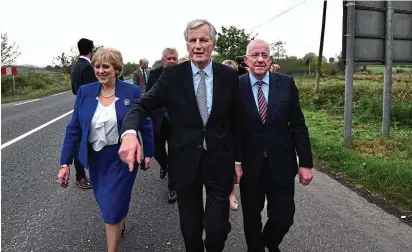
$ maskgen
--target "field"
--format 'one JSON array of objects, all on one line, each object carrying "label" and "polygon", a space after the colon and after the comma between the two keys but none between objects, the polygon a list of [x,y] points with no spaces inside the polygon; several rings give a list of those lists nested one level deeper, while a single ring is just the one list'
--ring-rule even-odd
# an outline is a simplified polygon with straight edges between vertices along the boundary
[{"label": "field", "polygon": [[313,92],[314,79],[304,78],[296,78],[296,82],[300,92],[301,101],[311,138],[313,152],[318,164],[337,175],[352,183],[358,188],[369,192],[376,197],[395,204],[400,209],[412,212],[412,82],[404,81],[393,82],[391,135],[388,140],[381,137],[382,98],[383,80],[361,79],[355,80],[354,87],[353,134],[354,143],[348,149],[343,143],[344,80],[340,78],[326,78],[321,81],[319,94]]}]

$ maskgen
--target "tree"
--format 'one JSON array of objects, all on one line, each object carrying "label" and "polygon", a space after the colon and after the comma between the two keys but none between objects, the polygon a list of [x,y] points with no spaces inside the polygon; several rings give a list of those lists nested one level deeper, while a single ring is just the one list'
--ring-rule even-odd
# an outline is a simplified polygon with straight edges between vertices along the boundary
[{"label": "tree", "polygon": [[18,45],[14,42],[10,45],[8,41],[7,33],[2,33],[1,36],[1,65],[4,66],[8,66],[14,64],[17,57],[21,54],[18,50]]},{"label": "tree", "polygon": [[72,57],[67,55],[65,52],[62,52],[61,55],[57,56],[58,57],[53,58],[53,65],[58,66],[58,70],[59,69],[66,73],[70,73],[70,68],[72,64]]},{"label": "tree", "polygon": [[283,41],[278,41],[273,43],[272,44],[271,42],[270,47],[273,53],[272,56],[277,59],[277,62],[279,62],[280,58],[282,58],[286,56],[286,49],[285,51],[284,47],[286,43]]},{"label": "tree", "polygon": [[[62,52],[59,56],[53,58],[52,63],[54,66],[58,66],[58,70],[59,69],[66,73],[70,73],[70,69],[72,65],[76,63],[77,59],[78,59],[79,53],[78,49],[75,47],[71,47],[69,53]],[[100,48],[104,46],[102,45],[98,46],[95,46],[94,50],[93,48],[93,53],[94,53]]]},{"label": "tree", "polygon": [[216,44],[216,52],[219,54],[215,56],[215,60],[218,62],[228,59],[235,60],[235,57],[245,55],[246,48],[249,42],[255,38],[257,34],[253,35],[250,33],[246,33],[244,29],[238,29],[237,27],[233,26],[228,27],[222,26],[221,32],[218,33],[218,38]]},{"label": "tree", "polygon": [[303,58],[304,64],[308,67],[308,71],[310,75],[311,74],[311,70],[315,67],[312,66],[316,65],[313,63],[318,60],[315,59],[317,59],[317,55],[315,53],[311,52],[310,52],[306,54],[305,55]]}]

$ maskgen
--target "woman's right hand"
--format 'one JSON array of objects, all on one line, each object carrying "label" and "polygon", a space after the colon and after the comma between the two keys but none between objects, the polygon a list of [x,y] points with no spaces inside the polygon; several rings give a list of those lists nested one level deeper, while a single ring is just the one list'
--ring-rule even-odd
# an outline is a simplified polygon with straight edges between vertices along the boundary
[{"label": "woman's right hand", "polygon": [[58,182],[61,187],[66,188],[68,185],[68,183],[70,175],[70,167],[68,166],[66,167],[64,167],[60,168],[58,175]]}]

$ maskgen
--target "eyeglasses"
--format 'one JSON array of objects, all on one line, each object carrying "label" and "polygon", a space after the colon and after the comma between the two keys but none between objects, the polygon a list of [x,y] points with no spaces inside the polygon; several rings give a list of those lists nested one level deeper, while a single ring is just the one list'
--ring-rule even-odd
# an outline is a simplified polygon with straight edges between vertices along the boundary
[{"label": "eyeglasses", "polygon": [[257,60],[259,57],[260,56],[265,60],[269,59],[270,57],[271,56],[265,53],[252,53],[254,54],[246,55],[246,56],[251,58],[255,60]]}]

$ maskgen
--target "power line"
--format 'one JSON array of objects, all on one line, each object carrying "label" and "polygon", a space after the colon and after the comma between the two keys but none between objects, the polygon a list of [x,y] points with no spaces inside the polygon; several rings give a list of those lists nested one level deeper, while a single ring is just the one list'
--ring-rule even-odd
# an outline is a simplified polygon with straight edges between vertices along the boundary
[{"label": "power line", "polygon": [[278,14],[270,19],[252,28],[251,31],[252,31],[257,28],[269,22],[286,13],[302,4],[306,2],[308,0],[303,0],[303,1],[296,5],[286,10],[279,14]]}]

